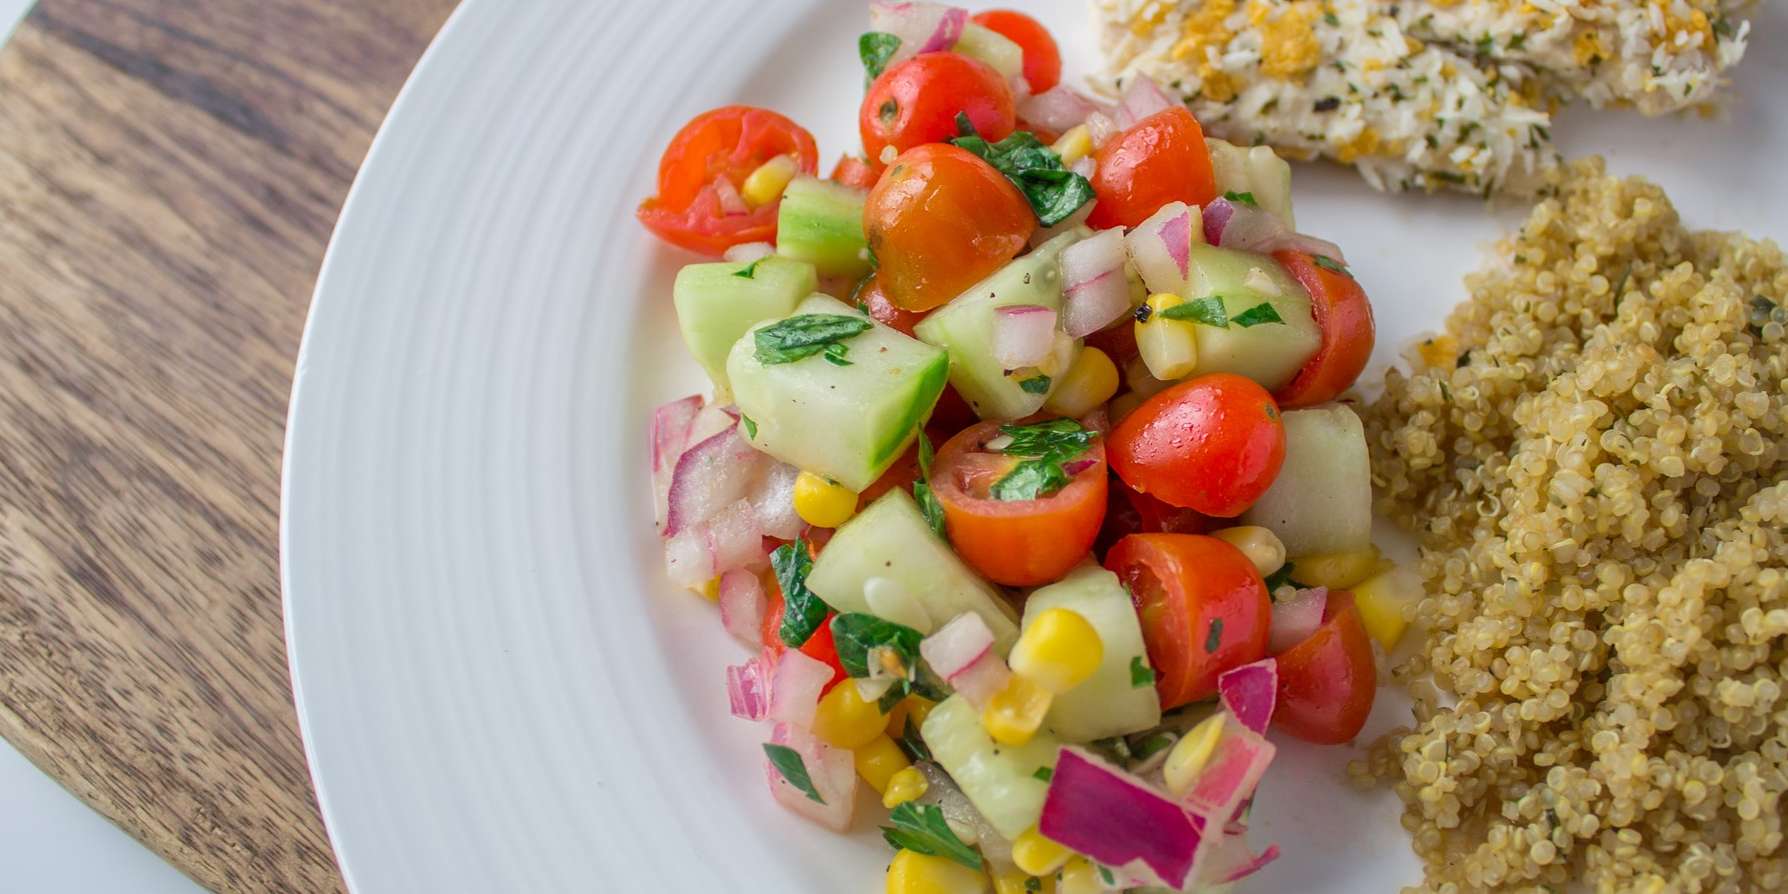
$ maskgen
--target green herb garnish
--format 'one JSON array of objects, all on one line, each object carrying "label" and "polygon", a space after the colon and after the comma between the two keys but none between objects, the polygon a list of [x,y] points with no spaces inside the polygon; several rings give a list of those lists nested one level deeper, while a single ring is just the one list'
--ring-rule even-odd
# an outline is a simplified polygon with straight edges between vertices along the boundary
[{"label": "green herb garnish", "polygon": [[917,459],[921,478],[929,478],[934,457],[933,447],[926,433],[921,429],[916,433],[917,447]]},{"label": "green herb garnish", "polygon": [[921,854],[948,858],[975,870],[983,869],[983,862],[979,853],[965,843],[950,829],[937,805],[908,802],[898,805],[892,812],[890,817],[893,827],[882,827],[883,838],[892,848],[911,850]]},{"label": "green herb garnish", "polygon": [[1333,12],[1328,12],[1324,14],[1323,18],[1326,24],[1332,27],[1339,27],[1341,23],[1338,17]]},{"label": "green herb garnish", "polygon": [[929,761],[933,759],[928,747],[924,742],[920,730],[915,724],[911,716],[905,718],[901,736],[895,741],[912,762]]},{"label": "green herb garnish", "polygon": [[1133,747],[1133,751],[1137,759],[1145,759],[1173,745],[1176,741],[1173,735],[1166,732],[1156,732],[1144,738]]},{"label": "green herb garnish", "polygon": [[1021,462],[991,486],[990,494],[994,499],[1002,501],[1021,501],[1032,500],[1055,493],[1067,485],[1070,480],[1060,461],[1045,459],[1034,459]]},{"label": "green herb garnish", "polygon": [[1039,374],[1019,381],[1019,387],[1025,392],[1031,394],[1043,394],[1047,393],[1052,382],[1051,377]]},{"label": "green herb garnish", "polygon": [[[916,675],[919,659],[919,644],[924,637],[918,630],[866,613],[849,612],[836,615],[831,622],[831,628],[841,666],[851,678],[867,678],[879,671],[888,671],[890,664],[898,663],[903,672],[894,675],[909,680]],[[884,653],[891,653],[897,661],[891,662],[884,659]]]},{"label": "green herb garnish", "polygon": [[826,603],[808,589],[805,582],[813,564],[807,545],[801,537],[792,542],[779,547],[771,554],[771,565],[785,600],[784,612],[779,629],[779,637],[789,647],[798,648],[806,643],[822,624],[829,609]]},{"label": "green herb garnish", "polygon": [[755,355],[759,362],[768,365],[794,362],[826,351],[832,346],[870,330],[873,326],[872,322],[859,316],[836,314],[804,314],[787,318],[769,326],[759,329],[754,333]]},{"label": "green herb garnish", "polygon": [[940,504],[926,479],[915,480],[913,487],[913,496],[928,526],[939,539],[948,540],[945,516]]},{"label": "green herb garnish", "polygon": [[1013,440],[999,451],[1007,455],[1037,457],[1064,454],[1064,459],[1070,459],[1087,449],[1097,436],[1097,432],[1086,428],[1073,419],[1057,419],[1026,425],[1003,425],[999,431]]},{"label": "green herb garnish", "polygon": [[[1314,262],[1317,266],[1352,278],[1352,274],[1345,265],[1325,255],[1318,254],[1313,256]],[[1450,172],[1437,172],[1437,176],[1441,174]]]},{"label": "green herb garnish", "polygon": [[1283,324],[1283,320],[1273,305],[1267,302],[1263,302],[1245,310],[1230,321],[1236,326],[1246,328],[1264,324]]},{"label": "green herb garnish", "polygon": [[1233,203],[1243,204],[1254,207],[1259,207],[1258,203],[1254,195],[1251,191],[1246,192],[1226,191],[1223,197]]},{"label": "green herb garnish", "polygon": [[747,435],[748,439],[756,439],[758,428],[757,424],[748,416],[741,414],[741,421]]},{"label": "green herb garnish", "polygon": [[847,359],[848,347],[841,343],[834,343],[826,346],[822,353],[823,358],[828,362],[836,366],[852,366],[854,362]]},{"label": "green herb garnish", "polygon": [[1051,782],[1053,778],[1053,769],[1049,767],[1040,767],[1032,774],[1033,778],[1037,779],[1046,783]]},{"label": "green herb garnish", "polygon": [[1130,666],[1130,677],[1133,688],[1144,688],[1153,685],[1156,679],[1155,674],[1147,665],[1142,656],[1133,656]]},{"label": "green herb garnish", "polygon": [[1102,865],[1094,864],[1102,881],[1106,886],[1111,887],[1116,885],[1116,879],[1112,872],[1106,867]]},{"label": "green herb garnish", "polygon": [[743,278],[754,279],[755,271],[759,265],[763,262],[764,258],[758,258],[732,274],[733,276]]},{"label": "green herb garnish", "polygon": [[810,799],[822,805],[826,803],[812,781],[803,759],[800,754],[790,747],[778,744],[766,743],[763,747],[765,754],[783,779]]},{"label": "green herb garnish", "polygon": [[1227,310],[1220,296],[1209,296],[1196,299],[1158,311],[1164,318],[1199,323],[1217,328],[1227,328],[1229,321]]},{"label": "green herb garnish", "polygon": [[1033,894],[1041,891],[1042,883],[1040,879],[1035,877],[1027,877],[1024,882],[1024,891],[1028,894]]},{"label": "green herb garnish", "polygon": [[1209,630],[1204,646],[1207,653],[1213,653],[1221,646],[1224,623],[1222,618],[1215,618],[1210,621]]},{"label": "green herb garnish", "polygon": [[859,36],[858,43],[859,56],[866,72],[866,82],[872,81],[883,73],[889,60],[898,50],[902,41],[897,35],[883,32],[867,32]]},{"label": "green herb garnish", "polygon": [[1059,156],[1027,131],[1017,131],[996,143],[991,143],[979,136],[966,114],[958,113],[956,120],[960,135],[950,142],[981,157],[1013,183],[1026,198],[1042,225],[1052,226],[1066,219],[1082,206],[1094,199],[1094,190],[1086,178],[1065,168]]},{"label": "green herb garnish", "polygon": [[1265,584],[1270,594],[1285,586],[1289,586],[1295,589],[1304,589],[1308,586],[1292,578],[1294,564],[1287,562],[1277,570],[1265,578]]}]

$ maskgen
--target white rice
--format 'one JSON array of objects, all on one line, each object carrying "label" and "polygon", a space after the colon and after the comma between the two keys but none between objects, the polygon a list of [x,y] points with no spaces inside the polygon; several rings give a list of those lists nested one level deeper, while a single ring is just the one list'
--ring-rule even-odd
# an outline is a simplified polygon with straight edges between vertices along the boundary
[{"label": "white rice", "polygon": [[1114,91],[1141,72],[1184,97],[1208,132],[1237,143],[1266,143],[1292,158],[1326,157],[1354,165],[1374,187],[1391,190],[1453,188],[1479,192],[1532,193],[1560,161],[1550,135],[1553,111],[1578,97],[1595,105],[1628,104],[1652,115],[1710,104],[1744,52],[1750,25],[1730,19],[1731,0],[1656,0],[1621,3],[1574,0],[1470,0],[1391,3],[1361,0],[1093,0],[1109,68],[1102,88]]}]

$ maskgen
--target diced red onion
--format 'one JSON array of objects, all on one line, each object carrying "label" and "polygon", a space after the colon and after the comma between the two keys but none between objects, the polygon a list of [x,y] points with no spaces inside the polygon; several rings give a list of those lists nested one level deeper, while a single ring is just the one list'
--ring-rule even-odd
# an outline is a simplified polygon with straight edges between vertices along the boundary
[{"label": "diced red onion", "polygon": [[726,667],[726,676],[730,710],[733,716],[753,722],[763,720],[767,716],[770,696],[770,678],[773,658],[765,651],[744,664]]},{"label": "diced red onion", "polygon": [[1152,115],[1180,105],[1149,76],[1138,73],[1124,92],[1120,100],[1117,115],[1117,122],[1124,130]]},{"label": "diced red onion", "polygon": [[791,541],[803,531],[805,523],[794,509],[793,493],[800,471],[791,465],[772,460],[766,464],[765,472],[753,486],[749,496],[763,536]]},{"label": "diced red onion", "polygon": [[763,535],[754,507],[748,500],[739,500],[697,527],[705,530],[712,568],[716,575],[754,564],[764,556]]},{"label": "diced red onion", "polygon": [[677,461],[684,451],[692,424],[701,409],[703,401],[699,395],[692,395],[665,404],[655,409],[650,429],[652,477],[655,505],[655,521],[659,526],[664,523],[668,509],[668,496],[673,472]]},{"label": "diced red onion", "polygon": [[764,769],[774,799],[786,809],[833,831],[844,832],[849,829],[855,801],[857,780],[852,752],[825,744],[806,729],[779,722],[772,732],[771,743],[788,747],[800,756],[815,790],[822,800],[817,802],[786,781],[766,757]]},{"label": "diced red onion", "polygon": [[956,44],[966,26],[968,17],[965,9],[929,2],[872,2],[870,6],[870,30],[893,34],[900,39],[900,45],[886,63],[888,67],[922,53],[948,50]]},{"label": "diced red onion", "polygon": [[1114,117],[1103,112],[1094,112],[1087,117],[1085,123],[1089,131],[1089,136],[1095,148],[1101,147],[1111,139],[1123,130]]},{"label": "diced red onion", "polygon": [[1018,117],[1035,126],[1061,134],[1083,123],[1097,108],[1093,102],[1064,84],[1058,84],[1043,93],[1032,95],[1017,107]]},{"label": "diced red onion", "polygon": [[[1097,162],[1093,155],[1088,155],[1077,160],[1073,165],[1069,166],[1070,171],[1090,181],[1092,180],[1097,170]],[[1089,201],[1088,205],[1094,204]]]},{"label": "diced red onion", "polygon": [[1222,827],[1233,817],[1245,799],[1250,797],[1276,752],[1276,748],[1259,734],[1232,720],[1225,723],[1219,739],[1211,754],[1181,801],[1189,810],[1203,819],[1207,828]]},{"label": "diced red onion", "polygon": [[722,175],[716,177],[712,185],[721,211],[726,215],[744,215],[750,213],[750,207],[745,201],[734,184],[726,176]]},{"label": "diced red onion", "polygon": [[1245,728],[1264,735],[1276,705],[1278,678],[1276,659],[1270,657],[1223,672],[1217,682],[1221,702]]},{"label": "diced red onion", "polygon": [[668,495],[668,510],[663,536],[670,537],[717,514],[724,508],[745,497],[767,457],[751,446],[734,427],[730,427],[690,447],[677,461]]},{"label": "diced red onion", "polygon": [[775,248],[770,242],[751,242],[731,246],[724,251],[723,256],[724,261],[738,263],[749,263],[774,254]]},{"label": "diced red onion", "polygon": [[1051,840],[1125,874],[1134,874],[1151,884],[1162,884],[1177,890],[1193,878],[1202,833],[1192,817],[1183,807],[1140,780],[1076,746],[1064,747],[1053,773],[1038,825],[1039,832]]},{"label": "diced red onion", "polygon": [[974,612],[963,612],[920,642],[920,654],[934,671],[947,681],[965,671],[989,653],[994,642],[994,636],[984,620]]},{"label": "diced red onion", "polygon": [[1101,435],[1108,434],[1110,429],[1110,420],[1109,415],[1105,407],[1101,406],[1085,415],[1079,420],[1084,427]]},{"label": "diced red onion", "polygon": [[[1064,292],[1063,329],[1069,337],[1082,338],[1105,328],[1131,311],[1132,290],[1129,278],[1121,265],[1114,269],[1108,270],[1091,280]],[[1118,234],[1115,228],[1104,233]]]},{"label": "diced red onion", "polygon": [[1220,198],[1207,205],[1203,212],[1204,237],[1212,244],[1236,250],[1269,253],[1281,250],[1293,250],[1326,256],[1345,264],[1345,257],[1334,243],[1294,232],[1277,216],[1260,208]]},{"label": "diced red onion", "polygon": [[1006,662],[996,654],[989,652],[973,664],[947,681],[953,690],[978,710],[984,709],[990,700],[1007,685],[1012,675]]},{"label": "diced red onion", "polygon": [[1036,365],[1048,356],[1054,344],[1054,334],[1058,315],[1055,310],[1037,305],[1013,305],[997,308],[994,319],[991,350],[995,359],[1006,369],[1017,369]]},{"label": "diced red onion", "polygon": [[1268,650],[1270,654],[1276,655],[1304,641],[1320,627],[1328,599],[1328,589],[1321,587],[1297,590],[1291,596],[1274,602],[1270,624]]},{"label": "diced red onion", "polygon": [[1122,231],[1117,230],[1106,230],[1074,243],[1063,250],[1060,259],[1064,287],[1070,289],[1090,282],[1109,271],[1121,268],[1125,260]]},{"label": "diced red onion", "polygon": [[756,647],[761,641],[763,621],[767,606],[767,599],[758,575],[744,569],[733,569],[721,576],[718,595],[718,604],[723,626],[734,637],[749,647]]},{"label": "diced red onion", "polygon": [[1084,225],[1096,204],[1093,200],[1084,203],[1067,218],[1050,227],[1041,227],[1035,230],[1029,240],[1029,244],[1033,249],[1068,231]]},{"label": "diced red onion", "polygon": [[715,575],[708,540],[708,533],[705,525],[696,525],[668,538],[664,544],[667,576],[677,585],[689,589],[699,588]]},{"label": "diced red onion", "polygon": [[1199,876],[1201,886],[1220,886],[1239,881],[1254,874],[1277,858],[1280,852],[1277,845],[1272,845],[1259,855],[1253,855],[1241,836],[1226,834],[1219,837],[1206,838],[1206,849],[1200,855],[1200,869]]},{"label": "diced red onion", "polygon": [[1203,228],[1198,209],[1183,202],[1172,202],[1164,206],[1128,233],[1125,239],[1125,249],[1130,260],[1151,292],[1184,293],[1189,281],[1191,244],[1201,238]]},{"label": "diced red onion", "polygon": [[805,728],[812,726],[820,696],[834,674],[830,666],[796,649],[785,650],[777,661],[772,674],[768,715],[771,719]]}]

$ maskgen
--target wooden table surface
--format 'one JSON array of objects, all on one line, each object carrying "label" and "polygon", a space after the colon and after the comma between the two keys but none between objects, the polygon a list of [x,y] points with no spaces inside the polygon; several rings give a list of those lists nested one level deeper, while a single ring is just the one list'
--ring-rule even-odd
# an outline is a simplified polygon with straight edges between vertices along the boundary
[{"label": "wooden table surface", "polygon": [[322,252],[349,184],[389,103],[455,0],[43,0],[0,54],[0,523],[0,733],[79,796],[204,885],[223,891],[332,891],[342,887],[314,802],[295,722],[282,635],[277,542],[280,454],[293,360]]}]

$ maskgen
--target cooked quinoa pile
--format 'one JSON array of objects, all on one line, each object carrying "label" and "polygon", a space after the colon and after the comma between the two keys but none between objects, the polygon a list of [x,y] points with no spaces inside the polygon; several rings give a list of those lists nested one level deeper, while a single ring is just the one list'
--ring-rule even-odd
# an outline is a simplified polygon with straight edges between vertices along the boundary
[{"label": "cooked quinoa pile", "polygon": [[1327,157],[1355,167],[1379,189],[1450,188],[1481,192],[1533,193],[1559,163],[1551,132],[1554,114],[1571,101],[1629,106],[1651,116],[1711,105],[1744,53],[1750,30],[1737,0],[1103,0],[1093,0],[1107,66],[1105,87],[1115,91],[1137,74],[1147,74],[1185,99],[1207,130],[1234,143],[1265,143],[1294,158]]},{"label": "cooked quinoa pile", "polygon": [[1568,165],[1490,269],[1467,278],[1471,298],[1451,314],[1444,334],[1417,346],[1412,373],[1388,372],[1385,392],[1364,414],[1382,512],[1414,526],[1428,594],[1413,611],[1426,639],[1395,675],[1416,694],[1415,728],[1390,735],[1351,769],[1358,778],[1391,781],[1405,804],[1404,824],[1426,869],[1424,891],[1566,891],[1573,879],[1598,892],[1788,891],[1788,853],[1782,840],[1788,772],[1788,418],[1788,264],[1774,243],[1685,229],[1664,193],[1641,179],[1614,179],[1593,159]]}]

